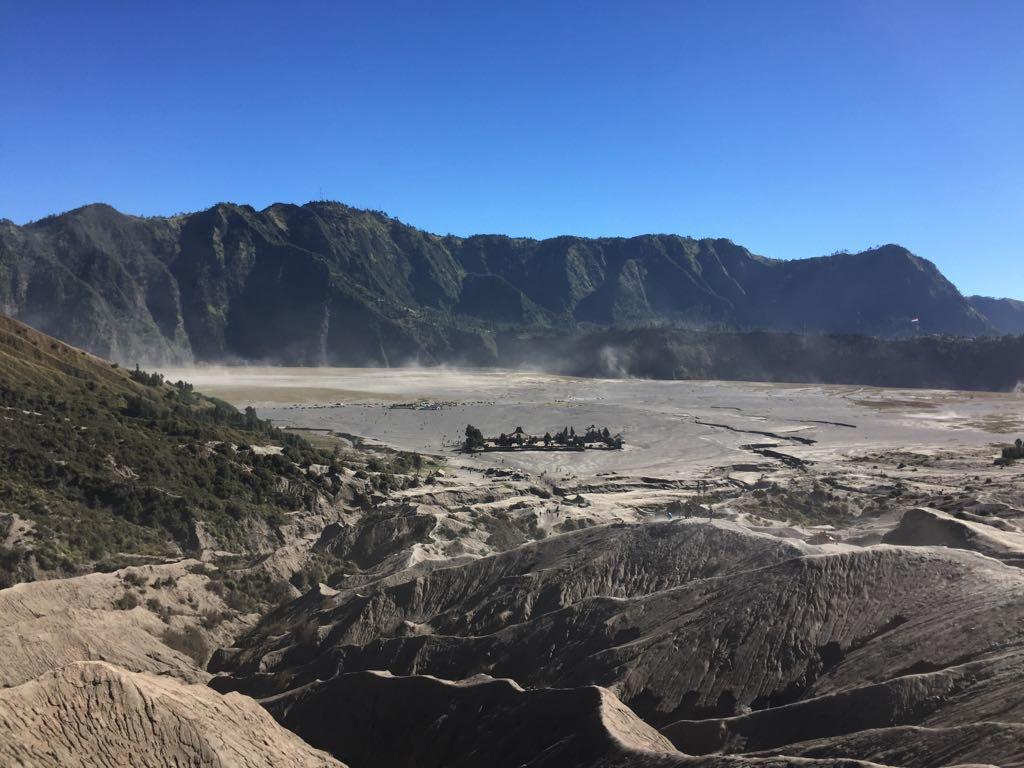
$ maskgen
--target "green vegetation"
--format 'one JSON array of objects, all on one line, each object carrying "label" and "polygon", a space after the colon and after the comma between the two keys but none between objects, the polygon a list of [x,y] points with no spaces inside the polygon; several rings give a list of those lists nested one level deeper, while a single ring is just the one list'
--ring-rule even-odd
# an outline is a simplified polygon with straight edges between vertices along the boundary
[{"label": "green vegetation", "polygon": [[288,583],[273,578],[264,570],[251,568],[253,563],[242,557],[237,563],[223,562],[215,569],[204,569],[203,573],[210,578],[206,588],[224,600],[231,610],[244,614],[261,612],[268,606],[275,606],[292,596]]},{"label": "green vegetation", "polygon": [[320,583],[334,583],[340,574],[342,562],[337,556],[330,552],[314,551],[303,569],[293,575],[290,580],[291,584],[301,591],[305,591]]},{"label": "green vegetation", "polygon": [[198,627],[189,626],[182,630],[168,627],[163,634],[163,640],[166,645],[192,658],[198,667],[204,668],[210,656],[212,650],[209,646],[202,631]]},{"label": "green vegetation", "polygon": [[119,610],[131,610],[140,605],[140,601],[136,593],[131,591],[126,591],[114,604],[115,608]]},{"label": "green vegetation", "polygon": [[[246,552],[253,536],[285,521],[287,512],[308,507],[320,489],[342,470],[333,452],[312,446],[300,437],[277,429],[248,409],[243,414],[222,401],[197,395],[188,383],[166,384],[160,375],[137,370],[128,373],[4,318],[0,318],[0,532],[4,541],[17,524],[28,531],[21,542],[0,548],[0,586],[39,574],[72,574],[87,568],[116,568],[138,556],[165,557],[196,550],[198,525],[224,547]],[[317,474],[305,470],[315,463],[326,468]]]},{"label": "green vegetation", "polygon": [[[851,524],[854,518],[854,510],[847,499],[830,487],[815,481],[807,488],[787,487],[773,483],[769,487],[753,491],[752,496],[757,502],[757,506],[752,511],[773,519],[784,520],[794,524],[807,526],[830,524],[841,527]],[[722,499],[718,493],[703,495],[702,502],[713,504]]]},{"label": "green vegetation", "polygon": [[463,445],[464,452],[506,450],[557,450],[562,449],[583,450],[591,448],[621,449],[625,442],[620,434],[613,435],[607,427],[601,428],[592,425],[578,435],[573,427],[564,427],[552,436],[550,432],[546,432],[543,437],[529,435],[519,426],[509,434],[503,433],[493,438],[485,438],[480,430],[472,425],[467,425]]},{"label": "green vegetation", "polygon": [[[131,379],[138,383],[153,387],[159,387],[164,384],[164,379],[163,375],[155,372],[151,374],[141,370],[137,363],[135,369],[129,374]],[[183,382],[178,382],[182,389],[188,388],[191,389],[191,385],[186,384]]]},{"label": "green vegetation", "polygon": [[481,431],[476,427],[472,425],[467,425],[465,431],[465,439],[463,447],[465,451],[469,452],[477,450],[482,450],[485,446],[485,440]]}]

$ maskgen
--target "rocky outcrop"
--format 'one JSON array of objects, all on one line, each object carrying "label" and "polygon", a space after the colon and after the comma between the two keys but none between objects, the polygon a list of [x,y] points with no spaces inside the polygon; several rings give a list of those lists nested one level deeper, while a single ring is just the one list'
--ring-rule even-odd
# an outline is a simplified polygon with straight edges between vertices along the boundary
[{"label": "rocky outcrop", "polygon": [[393,516],[383,516],[378,519],[369,518],[354,525],[333,524],[325,528],[318,542],[318,548],[328,552],[360,569],[372,569],[390,557],[407,550],[417,543],[428,540],[437,525],[437,519],[432,515],[400,514]]},{"label": "rocky outcrop", "polygon": [[208,767],[236,766],[240,768],[345,768],[336,760],[302,742],[297,736],[279,726],[255,701],[239,695],[222,696],[204,686],[186,684],[174,679],[127,671],[107,663],[91,662],[69,665],[12,688],[0,691],[0,764],[38,768],[99,765]]}]

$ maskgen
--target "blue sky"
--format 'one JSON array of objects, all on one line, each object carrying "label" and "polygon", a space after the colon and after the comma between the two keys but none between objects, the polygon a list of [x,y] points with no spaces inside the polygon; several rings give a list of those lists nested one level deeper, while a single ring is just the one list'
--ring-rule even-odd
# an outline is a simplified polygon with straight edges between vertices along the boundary
[{"label": "blue sky", "polygon": [[650,232],[727,237],[767,256],[797,258],[897,241],[936,263],[966,293],[1024,296],[1024,1],[768,1],[291,3],[20,2],[0,0],[0,76],[6,87],[0,110],[0,216],[22,222],[98,200],[145,216],[200,209],[222,199],[262,206],[325,197],[386,212],[438,233],[629,235]]}]

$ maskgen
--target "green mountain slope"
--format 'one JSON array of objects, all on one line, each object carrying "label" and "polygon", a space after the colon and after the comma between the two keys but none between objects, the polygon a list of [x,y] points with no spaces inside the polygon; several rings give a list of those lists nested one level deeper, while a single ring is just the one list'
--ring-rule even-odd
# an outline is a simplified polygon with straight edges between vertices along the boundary
[{"label": "green mountain slope", "polygon": [[[334,457],[258,419],[252,410],[243,414],[223,402],[196,394],[189,385],[165,383],[159,375],[125,370],[0,315],[0,587],[36,576],[71,574],[136,561],[140,557],[175,557],[198,550],[200,535],[242,554],[258,550],[260,541],[276,542],[275,529],[290,511],[303,508],[319,486],[299,465],[310,462],[332,465]],[[247,447],[270,443],[280,447],[262,454]]]},{"label": "green mountain slope", "polygon": [[1000,333],[1015,335],[1024,335],[1024,302],[1005,298],[992,298],[974,295],[967,298],[972,307],[987,318]]},{"label": "green mountain slope", "polygon": [[728,241],[659,235],[619,238],[560,237],[544,240],[487,235],[462,238],[429,234],[382,214],[322,201],[301,206],[277,204],[263,210],[223,203],[201,212],[166,218],[129,217],[103,205],[92,205],[21,227],[0,221],[0,309],[66,341],[122,362],[171,362],[238,359],[293,363],[393,364],[412,360],[493,363],[495,331],[526,328],[627,327],[658,325],[693,328],[765,329],[909,336],[915,316],[922,331],[969,335],[989,334],[995,330],[930,263],[893,244],[861,253],[795,261],[768,260]]}]

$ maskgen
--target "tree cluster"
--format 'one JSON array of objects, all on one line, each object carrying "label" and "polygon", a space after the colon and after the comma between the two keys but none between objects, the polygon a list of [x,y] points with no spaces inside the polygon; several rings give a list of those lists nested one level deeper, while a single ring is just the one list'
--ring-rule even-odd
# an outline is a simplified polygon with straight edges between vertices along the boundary
[{"label": "tree cluster", "polygon": [[545,445],[551,443],[582,448],[589,444],[603,444],[610,448],[622,449],[623,443],[622,435],[612,435],[607,427],[599,428],[592,424],[582,435],[576,433],[573,427],[566,427],[552,436],[545,434]]},{"label": "tree cluster", "polygon": [[468,452],[470,451],[481,450],[485,447],[485,441],[482,432],[476,427],[472,425],[467,425],[465,431],[465,440],[463,446],[464,450]]},{"label": "tree cluster", "polygon": [[135,369],[129,373],[130,378],[136,382],[147,386],[156,387],[161,387],[164,383],[164,376],[156,372],[151,373],[144,371],[136,364]]},{"label": "tree cluster", "polygon": [[[582,449],[589,445],[603,445],[609,448],[620,449],[624,446],[622,435],[613,435],[607,427],[601,428],[592,425],[583,433],[577,433],[573,427],[567,426],[554,434],[546,432],[543,437],[536,437],[525,432],[521,426],[509,433],[501,433],[490,441],[499,448],[534,447],[543,444],[544,447],[559,446]],[[485,449],[488,440],[479,429],[472,425],[467,425],[465,433],[466,438],[462,448],[467,452]]]},{"label": "tree cluster", "polygon": [[1024,459],[1024,440],[1018,438],[1013,445],[1002,448],[1002,457],[1004,460],[1011,461],[1022,459]]}]

